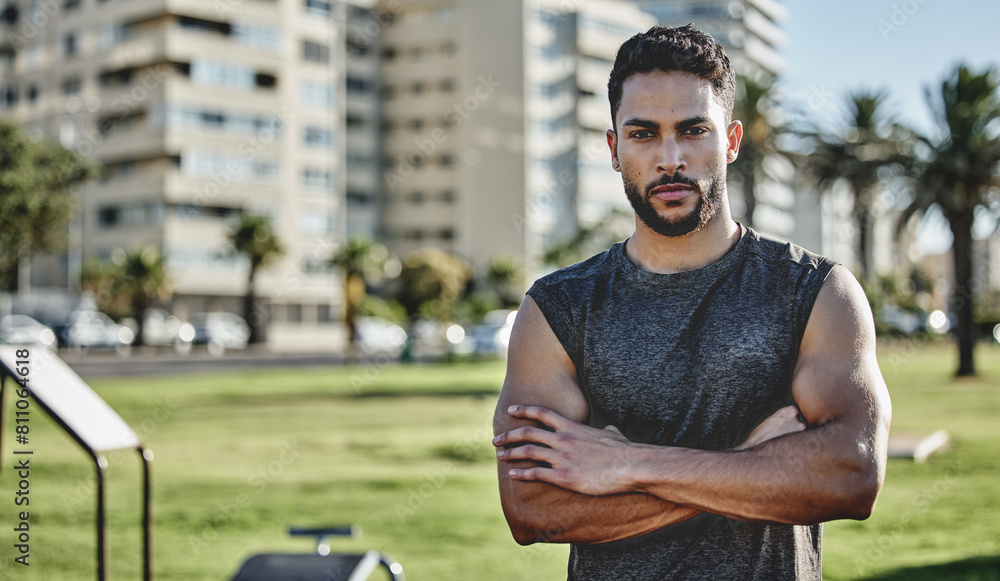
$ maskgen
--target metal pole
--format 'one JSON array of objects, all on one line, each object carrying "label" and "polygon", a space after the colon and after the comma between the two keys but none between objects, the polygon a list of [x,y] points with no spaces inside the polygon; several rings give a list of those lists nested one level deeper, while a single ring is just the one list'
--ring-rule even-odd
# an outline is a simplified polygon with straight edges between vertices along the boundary
[{"label": "metal pole", "polygon": [[7,377],[7,373],[0,367],[0,470],[2,470],[2,455],[3,447],[2,442],[6,427],[6,423],[5,418],[6,414],[5,403],[5,389]]},{"label": "metal pole", "polygon": [[151,581],[153,576],[152,569],[152,511],[151,488],[151,464],[153,457],[151,450],[140,447],[138,449],[143,462],[144,475],[143,498],[143,508],[144,576],[144,581]]},{"label": "metal pole", "polygon": [[105,479],[108,462],[104,456],[94,455],[95,462],[97,467],[97,513],[96,517],[97,523],[97,565],[98,581],[105,581],[106,577],[106,559],[107,555],[106,534],[105,486]]}]

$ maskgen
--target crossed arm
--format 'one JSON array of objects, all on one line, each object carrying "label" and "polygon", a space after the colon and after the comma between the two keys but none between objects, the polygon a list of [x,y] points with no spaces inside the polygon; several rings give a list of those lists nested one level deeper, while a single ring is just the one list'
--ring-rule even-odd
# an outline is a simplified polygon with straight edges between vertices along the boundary
[{"label": "crossed arm", "polygon": [[[807,524],[839,518],[865,518],[870,514],[884,478],[890,404],[875,358],[873,322],[863,292],[848,271],[837,266],[830,274],[814,305],[801,345],[792,385],[795,407],[781,409],[762,423],[737,449],[722,451],[708,451],[631,443],[614,428],[596,429],[583,424],[589,411],[576,379],[576,370],[532,299],[526,297],[512,334],[507,375],[494,419],[502,506],[515,539],[520,543],[543,542],[599,543],[638,536],[687,519],[703,511],[750,521]],[[800,412],[808,427],[796,419]]]}]

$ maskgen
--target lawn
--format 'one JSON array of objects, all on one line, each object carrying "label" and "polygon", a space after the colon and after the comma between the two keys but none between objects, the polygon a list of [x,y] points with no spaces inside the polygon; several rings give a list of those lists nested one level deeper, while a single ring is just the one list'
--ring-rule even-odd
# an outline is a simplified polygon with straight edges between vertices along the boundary
[{"label": "lawn", "polygon": [[[266,551],[309,551],[311,541],[287,537],[286,526],[355,523],[363,530],[362,538],[335,540],[334,550],[380,549],[399,559],[411,580],[525,580],[565,578],[566,547],[542,545],[523,548],[511,541],[499,508],[489,423],[504,370],[500,362],[445,365],[306,368],[148,378],[95,379],[89,382],[127,420],[154,453],[156,579],[226,581],[248,555]],[[897,345],[881,353],[882,368],[893,395],[895,432],[950,431],[955,446],[922,465],[891,459],[886,484],[874,516],[865,522],[842,521],[826,524],[824,559],[825,579],[975,579],[1000,581],[1000,485],[1000,466],[994,446],[1000,437],[1000,349],[985,345],[978,351],[981,378],[957,381],[949,377],[954,367],[953,348]],[[0,490],[0,579],[73,581],[94,578],[94,476],[90,459],[36,407],[31,418],[32,449],[30,567],[14,564],[14,479],[9,426],[5,435]],[[133,453],[111,458],[109,504],[111,580],[140,578],[140,464]]]}]

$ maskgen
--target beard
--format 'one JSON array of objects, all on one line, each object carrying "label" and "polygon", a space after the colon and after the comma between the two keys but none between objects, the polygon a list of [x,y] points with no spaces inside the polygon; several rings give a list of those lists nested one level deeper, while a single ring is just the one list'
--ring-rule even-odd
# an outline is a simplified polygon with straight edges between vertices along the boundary
[{"label": "beard", "polygon": [[[683,236],[701,229],[718,213],[722,205],[726,175],[724,169],[717,170],[700,184],[678,172],[672,176],[666,175],[648,184],[643,193],[623,168],[622,173],[625,192],[636,214],[650,229],[661,235],[671,237]],[[682,184],[692,187],[699,195],[696,207],[690,212],[680,217],[668,219],[659,214],[651,203],[649,192],[656,187],[670,184]]]}]

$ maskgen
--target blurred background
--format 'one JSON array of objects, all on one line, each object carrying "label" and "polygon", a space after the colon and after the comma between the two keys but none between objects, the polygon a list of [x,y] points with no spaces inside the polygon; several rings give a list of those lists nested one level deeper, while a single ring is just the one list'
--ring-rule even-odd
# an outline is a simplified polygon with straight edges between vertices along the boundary
[{"label": "blurred background", "polygon": [[[309,551],[309,543],[287,537],[287,525],[351,522],[366,526],[365,546],[387,549],[415,579],[540,579],[565,575],[566,546],[516,546],[499,511],[490,419],[503,378],[507,340],[523,291],[539,276],[607,248],[633,231],[632,214],[607,150],[607,78],[619,43],[654,24],[699,26],[724,44],[739,75],[735,117],[745,123],[744,143],[728,175],[735,219],[843,262],[863,282],[877,321],[880,365],[893,397],[893,451],[879,508],[870,520],[828,523],[823,576],[831,580],[998,579],[1000,543],[996,525],[1000,294],[1000,115],[996,2],[923,0],[655,0],[0,0],[0,342],[57,349],[156,453],[156,560],[159,579],[224,579],[250,554],[274,550]],[[41,413],[31,415],[33,567],[16,569],[23,579],[92,579],[94,474],[56,422]],[[122,578],[138,578],[137,465],[115,457],[110,511],[113,572]],[[9,469],[0,473],[0,488],[20,484]],[[2,559],[0,577],[17,565]]]},{"label": "blurred background", "polygon": [[[8,0],[0,3],[0,105],[13,176],[17,162],[41,176],[4,195],[0,314],[30,317],[64,346],[109,347],[128,354],[132,346],[166,345],[182,352],[205,344],[216,354],[258,342],[272,352],[343,352],[359,347],[440,353],[462,343],[490,312],[513,309],[535,277],[606,248],[632,231],[630,211],[607,153],[604,133],[611,123],[605,85],[617,47],[624,39],[655,24],[693,23],[724,43],[741,79],[736,114],[746,127],[743,151],[729,173],[734,217],[748,225],[830,256],[849,266],[868,288],[882,331],[946,333],[961,326],[986,338],[1000,319],[995,155],[970,150],[997,142],[995,42],[986,26],[1000,17],[996,3],[963,1],[962,9],[924,0],[834,3],[767,0],[586,1],[576,0],[473,1],[177,0]],[[978,156],[979,174],[954,178],[964,150]],[[949,115],[974,101],[977,118],[955,121]],[[965,121],[976,134],[957,144],[952,137]],[[977,311],[963,314],[964,298],[977,294]],[[950,250],[956,226],[959,235],[957,263]],[[31,321],[8,319],[7,328],[31,326]]]}]

